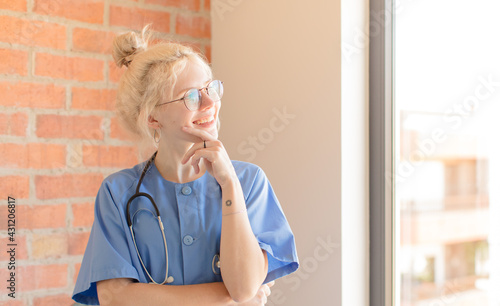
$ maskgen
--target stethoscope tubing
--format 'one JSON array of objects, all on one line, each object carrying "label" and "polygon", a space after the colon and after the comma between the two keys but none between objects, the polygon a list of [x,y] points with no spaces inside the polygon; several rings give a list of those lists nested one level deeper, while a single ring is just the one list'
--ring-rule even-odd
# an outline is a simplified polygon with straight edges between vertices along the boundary
[{"label": "stethoscope tubing", "polygon": [[129,207],[132,201],[137,198],[143,196],[148,198],[151,202],[152,203],[155,210],[157,216],[160,218],[160,214],[156,204],[155,203],[153,199],[149,194],[141,192],[137,193],[135,193],[129,200],[127,204],[126,211],[127,211],[126,215],[127,221],[128,226],[131,227],[132,225],[132,223],[129,211]]},{"label": "stethoscope tubing", "polygon": [[[129,227],[135,249],[138,255],[139,260],[144,270],[152,283],[161,285],[173,282],[173,277],[168,277],[168,246],[167,246],[163,222],[162,224],[160,213],[158,208],[154,200],[150,194],[139,191],[141,185],[144,177],[151,164],[156,156],[157,152],[155,152],[149,160],[143,170],[136,188],[136,193],[132,196],[130,198],[127,203],[126,210],[127,225]],[[156,218],[158,222],[162,235],[164,246],[165,252],[166,266],[165,279],[160,283],[156,282],[150,274],[146,268],[139,251],[137,245],[133,229],[133,225],[129,210],[131,204],[133,200],[142,196],[148,198],[150,202],[154,208],[156,213]]]},{"label": "stethoscope tubing", "polygon": [[135,248],[142,266],[150,279],[152,283],[162,285],[166,283],[170,283],[173,282],[173,277],[168,277],[168,248],[164,231],[164,227],[160,216],[157,217],[157,218],[162,234],[164,245],[165,250],[166,266],[165,279],[160,283],[156,282],[150,274],[146,268],[139,251],[138,249],[133,230],[132,225],[129,226]]},{"label": "stethoscope tubing", "polygon": [[[151,164],[154,160],[156,156],[157,152],[155,152],[149,160],[145,166],[141,174],[139,181],[137,185],[135,194],[131,196],[127,203],[126,208],[126,214],[127,224],[129,228],[132,238],[135,249],[138,255],[139,260],[144,270],[151,281],[151,283],[158,284],[162,285],[166,283],[172,283],[174,280],[172,276],[168,277],[168,248],[165,235],[165,231],[164,226],[162,222],[159,210],[154,200],[150,194],[139,191],[141,185],[145,175]],[[129,209],[131,204],[133,200],[142,196],[148,198],[153,206],[155,210],[158,223],[161,231],[164,244],[165,253],[166,265],[165,279],[160,283],[156,282],[150,274],[146,268],[139,251],[137,245],[133,229],[133,225],[132,220],[130,216]],[[212,270],[215,275],[219,275],[215,269],[216,265],[220,270],[220,258],[219,254],[215,254],[212,260]]]}]

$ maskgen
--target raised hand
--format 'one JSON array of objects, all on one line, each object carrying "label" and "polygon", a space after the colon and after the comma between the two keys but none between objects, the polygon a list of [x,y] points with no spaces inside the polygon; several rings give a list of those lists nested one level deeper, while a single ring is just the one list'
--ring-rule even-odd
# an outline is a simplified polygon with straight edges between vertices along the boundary
[{"label": "raised hand", "polygon": [[199,137],[201,141],[194,144],[185,154],[181,162],[184,164],[191,160],[191,164],[194,168],[196,173],[200,172],[199,164],[202,158],[207,170],[217,181],[221,187],[222,187],[233,180],[237,178],[234,168],[225,148],[220,140],[219,140],[213,135],[206,131],[191,127],[184,127],[182,131],[193,135]]}]

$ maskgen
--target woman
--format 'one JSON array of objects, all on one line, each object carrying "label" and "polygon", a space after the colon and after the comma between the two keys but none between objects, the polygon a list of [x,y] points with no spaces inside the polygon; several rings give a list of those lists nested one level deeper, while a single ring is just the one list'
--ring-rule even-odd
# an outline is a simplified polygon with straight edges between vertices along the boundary
[{"label": "woman", "polygon": [[154,141],[157,150],[150,159],[132,168],[112,174],[104,180],[96,198],[94,223],[72,298],[81,303],[108,305],[264,305],[275,279],[293,272],[299,267],[293,235],[277,199],[263,171],[256,166],[245,162],[231,161],[223,145],[218,139],[218,118],[223,92],[223,83],[212,79],[212,72],[206,61],[188,47],[174,43],[158,44],[148,47],[146,28],[140,36],[133,32],[118,36],[114,42],[113,55],[118,66],[128,66],[121,80],[117,97],[118,114],[129,129],[147,141]]}]

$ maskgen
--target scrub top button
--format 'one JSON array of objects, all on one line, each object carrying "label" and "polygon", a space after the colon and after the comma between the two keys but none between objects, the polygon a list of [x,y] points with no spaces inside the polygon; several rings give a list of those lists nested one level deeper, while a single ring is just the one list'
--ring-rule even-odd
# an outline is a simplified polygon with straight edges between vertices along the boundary
[{"label": "scrub top button", "polygon": [[192,191],[191,187],[187,186],[184,186],[181,190],[182,194],[188,196],[186,195],[190,195]]},{"label": "scrub top button", "polygon": [[188,235],[184,236],[183,240],[184,244],[189,246],[190,245],[192,244],[194,240],[192,236]]}]

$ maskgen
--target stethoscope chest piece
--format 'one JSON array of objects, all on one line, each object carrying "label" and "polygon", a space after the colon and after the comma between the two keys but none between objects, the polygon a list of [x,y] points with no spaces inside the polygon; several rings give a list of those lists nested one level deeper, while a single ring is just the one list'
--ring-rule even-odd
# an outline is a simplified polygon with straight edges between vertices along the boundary
[{"label": "stethoscope chest piece", "polygon": [[212,270],[215,275],[220,275],[220,256],[219,254],[215,254],[212,261]]}]

